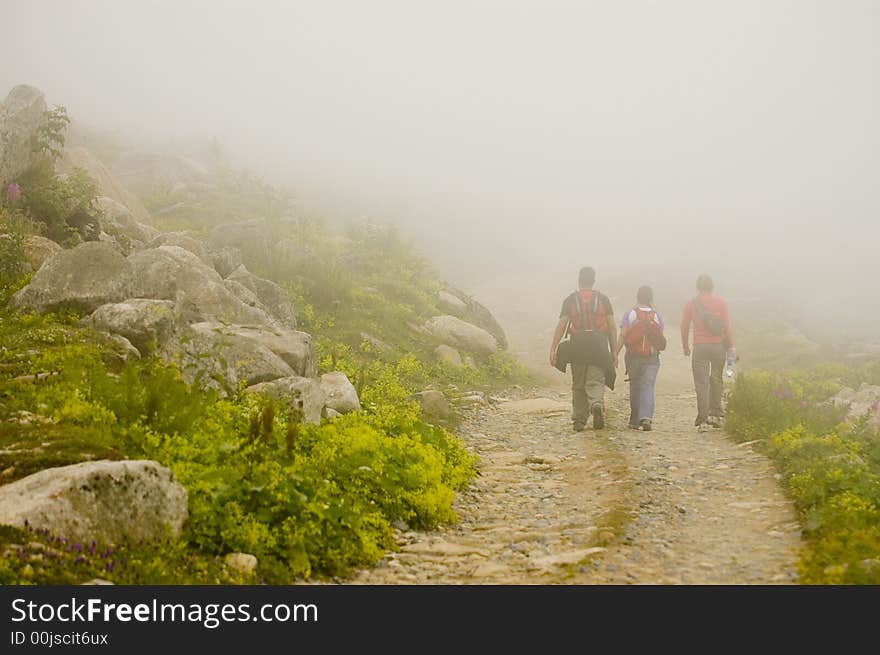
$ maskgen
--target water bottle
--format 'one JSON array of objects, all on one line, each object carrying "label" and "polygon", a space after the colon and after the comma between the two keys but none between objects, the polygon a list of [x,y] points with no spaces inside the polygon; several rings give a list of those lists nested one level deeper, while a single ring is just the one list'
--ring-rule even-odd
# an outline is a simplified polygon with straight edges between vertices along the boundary
[{"label": "water bottle", "polygon": [[735,373],[736,353],[734,348],[730,348],[727,352],[726,364],[724,370],[724,378],[728,380],[733,380]]}]

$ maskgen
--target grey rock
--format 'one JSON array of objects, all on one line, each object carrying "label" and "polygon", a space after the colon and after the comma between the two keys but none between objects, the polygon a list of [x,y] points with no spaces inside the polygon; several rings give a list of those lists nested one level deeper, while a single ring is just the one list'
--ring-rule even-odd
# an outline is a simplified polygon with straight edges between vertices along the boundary
[{"label": "grey rock", "polygon": [[[469,295],[451,285],[447,285],[442,293],[454,298],[465,305],[465,309],[451,309],[450,313],[489,332],[496,340],[500,349],[507,349],[508,343],[504,330],[489,310]],[[449,303],[455,302],[450,299]]]},{"label": "grey rock", "polygon": [[156,248],[135,252],[127,259],[132,267],[133,281],[129,297],[151,298],[175,301],[181,314],[191,323],[212,319],[245,324],[270,325],[275,322],[265,311],[245,304],[225,286],[218,273],[192,253],[177,246],[160,246]]},{"label": "grey rock", "polygon": [[260,395],[285,403],[291,409],[302,411],[304,422],[319,425],[326,399],[320,384],[316,379],[297,376],[291,376],[248,387],[245,392]]},{"label": "grey rock", "polygon": [[241,382],[249,386],[293,375],[294,371],[283,359],[259,341],[239,333],[243,326],[229,326],[214,322],[199,322],[177,332],[175,338],[166,343],[158,353],[163,358],[177,363],[181,368],[184,379],[189,383],[197,383],[203,387],[217,389],[225,393],[233,392]]},{"label": "grey rock", "polygon": [[227,554],[224,558],[224,564],[230,569],[238,573],[245,575],[251,575],[255,573],[257,568],[258,562],[257,558],[253,554],[235,552]]},{"label": "grey rock", "polygon": [[357,392],[355,388],[344,373],[337,371],[323,374],[320,379],[320,385],[326,397],[326,406],[331,409],[341,414],[345,414],[350,412],[359,411],[361,407]]},{"label": "grey rock", "polygon": [[24,238],[23,247],[25,260],[31,267],[35,271],[39,270],[45,261],[62,250],[60,245],[49,239],[34,235],[29,235]]},{"label": "grey rock", "polygon": [[98,160],[90,151],[83,147],[66,147],[63,152],[61,158],[56,164],[58,171],[63,174],[70,174],[77,168],[84,169],[97,185],[100,195],[108,197],[128,208],[136,222],[143,225],[151,225],[151,219],[150,214],[138,197],[122,184],[103,163]]},{"label": "grey rock", "polygon": [[449,404],[445,396],[442,392],[435,390],[426,390],[415,394],[410,398],[416,401],[420,406],[423,414],[430,418],[444,419],[451,417],[451,412]]},{"label": "grey rock", "polygon": [[188,516],[186,491],[174,478],[170,470],[153,461],[116,461],[100,460],[44,470],[9,484],[0,487],[0,524],[44,528],[57,535],[81,542],[95,540],[107,543],[117,543],[126,539],[134,541],[158,539],[179,535]]},{"label": "grey rock", "polygon": [[438,359],[443,362],[460,368],[463,364],[461,356],[457,350],[445,344],[441,344],[436,348],[434,352]]},{"label": "grey rock", "polygon": [[151,240],[158,233],[156,229],[148,225],[143,225],[137,221],[129,208],[116,200],[106,196],[101,196],[96,199],[95,204],[97,208],[101,213],[100,221],[101,229],[112,236],[125,238],[129,240],[144,242]]},{"label": "grey rock", "polygon": [[282,325],[295,328],[294,314],[288,293],[281,287],[272,281],[261,278],[251,273],[245,266],[241,265],[226,278],[226,282],[236,282],[248,289],[255,295],[263,309],[272,316],[279,320]]},{"label": "grey rock", "polygon": [[467,309],[467,304],[457,297],[445,290],[441,290],[438,295],[438,302],[440,307],[453,314],[458,315],[464,313]]},{"label": "grey rock", "polygon": [[125,337],[141,354],[146,355],[163,346],[172,337],[177,325],[177,318],[173,301],[133,298],[120,303],[112,303],[100,306],[86,321],[90,325],[96,329]]},{"label": "grey rock", "polygon": [[159,234],[147,242],[145,248],[156,248],[162,246],[176,246],[188,251],[197,256],[201,260],[213,268],[213,261],[207,254],[202,242],[194,238],[186,232],[168,232]]},{"label": "grey rock", "polygon": [[87,242],[68,250],[63,250],[47,259],[28,285],[17,292],[12,298],[10,303],[13,308],[46,312],[68,308],[88,313],[107,303],[117,302],[131,296],[132,280],[132,266],[114,245],[100,242]]},{"label": "grey rock", "polygon": [[316,357],[312,338],[310,334],[304,332],[269,326],[262,327],[239,325],[228,325],[225,330],[242,338],[249,339],[265,347],[282,359],[292,370],[295,374],[305,377],[314,377],[316,373]]},{"label": "grey rock", "polygon": [[232,247],[225,247],[218,250],[208,251],[208,257],[213,267],[222,278],[226,278],[242,265],[242,257],[241,252],[238,248]]},{"label": "grey rock", "polygon": [[124,365],[134,360],[140,359],[141,355],[137,348],[126,338],[118,334],[106,333],[107,347],[102,353],[102,357],[105,363]]},{"label": "grey rock", "polygon": [[40,161],[43,156],[33,151],[32,144],[33,137],[46,121],[45,113],[47,108],[45,99],[41,91],[28,85],[19,85],[14,87],[0,105],[0,183],[5,189],[5,184],[13,181],[27,170]]},{"label": "grey rock", "polygon": [[425,325],[425,329],[444,344],[469,351],[481,355],[488,355],[497,352],[499,347],[495,337],[485,330],[451,315],[432,317]]}]

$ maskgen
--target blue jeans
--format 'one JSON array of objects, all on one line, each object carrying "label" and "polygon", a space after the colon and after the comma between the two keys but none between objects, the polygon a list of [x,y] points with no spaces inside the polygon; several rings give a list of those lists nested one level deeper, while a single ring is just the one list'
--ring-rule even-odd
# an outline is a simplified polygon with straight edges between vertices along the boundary
[{"label": "blue jeans", "polygon": [[659,354],[655,354],[649,357],[626,356],[625,361],[630,382],[630,406],[631,410],[629,422],[630,427],[638,427],[640,421],[644,419],[652,419],[654,411],[654,387],[660,364]]}]

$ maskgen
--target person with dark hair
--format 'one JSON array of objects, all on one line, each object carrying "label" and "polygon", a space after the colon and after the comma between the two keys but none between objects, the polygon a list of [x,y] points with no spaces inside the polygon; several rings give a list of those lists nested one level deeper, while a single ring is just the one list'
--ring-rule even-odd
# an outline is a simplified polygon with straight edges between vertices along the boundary
[{"label": "person with dark hair", "polygon": [[[583,267],[578,274],[578,290],[566,297],[562,306],[550,349],[550,364],[564,371],[566,362],[571,365],[572,381],[572,422],[575,431],[583,431],[591,416],[593,420],[593,428],[598,430],[604,428],[604,389],[606,384],[613,388],[614,370],[617,366],[617,332],[610,301],[607,296],[593,289],[596,275],[592,267]],[[569,335],[567,357],[564,362],[559,362],[557,349],[564,335]]]},{"label": "person with dark hair", "polygon": [[708,274],[700,274],[696,283],[698,295],[685,305],[681,325],[681,339],[685,356],[691,356],[690,339],[691,324],[693,327],[693,347],[692,368],[697,400],[697,414],[695,425],[701,432],[713,427],[721,427],[724,414],[722,406],[723,372],[728,354],[734,347],[727,305],[724,299],[714,294],[714,282]]},{"label": "person with dark hair", "polygon": [[649,286],[641,286],[637,293],[637,304],[622,316],[618,353],[626,345],[625,364],[630,384],[630,409],[629,428],[645,431],[651,431],[654,411],[654,387],[660,364],[659,353],[666,348],[666,340],[663,335],[664,325],[662,317],[653,306],[653,289]]}]

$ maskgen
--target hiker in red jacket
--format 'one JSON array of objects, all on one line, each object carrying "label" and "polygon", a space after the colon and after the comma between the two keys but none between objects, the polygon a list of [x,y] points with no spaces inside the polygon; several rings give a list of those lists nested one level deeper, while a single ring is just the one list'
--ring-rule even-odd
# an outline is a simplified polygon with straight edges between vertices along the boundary
[{"label": "hiker in red jacket", "polygon": [[685,305],[681,323],[681,339],[685,356],[692,356],[689,341],[691,324],[693,324],[693,347],[692,368],[697,399],[698,410],[695,425],[701,432],[711,427],[721,427],[724,414],[722,407],[723,371],[725,366],[728,350],[733,349],[733,341],[727,305],[724,299],[713,294],[714,286],[712,278],[706,274],[701,274],[697,280],[698,295]]}]

